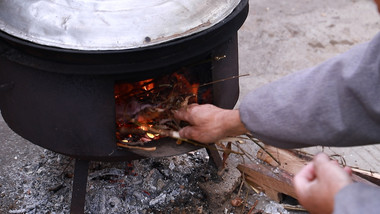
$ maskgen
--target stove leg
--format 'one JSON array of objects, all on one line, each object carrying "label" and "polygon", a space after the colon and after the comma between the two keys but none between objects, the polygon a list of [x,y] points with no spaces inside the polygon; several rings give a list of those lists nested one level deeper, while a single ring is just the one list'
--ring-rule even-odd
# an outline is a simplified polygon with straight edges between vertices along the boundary
[{"label": "stove leg", "polygon": [[75,169],[74,174],[73,187],[70,213],[73,214],[83,214],[84,212],[85,200],[87,183],[88,175],[89,161],[77,159],[75,161]]},{"label": "stove leg", "polygon": [[210,162],[216,166],[218,170],[219,171],[223,169],[224,168],[223,163],[223,162],[220,156],[217,148],[215,144],[210,144],[206,149],[210,159]]}]

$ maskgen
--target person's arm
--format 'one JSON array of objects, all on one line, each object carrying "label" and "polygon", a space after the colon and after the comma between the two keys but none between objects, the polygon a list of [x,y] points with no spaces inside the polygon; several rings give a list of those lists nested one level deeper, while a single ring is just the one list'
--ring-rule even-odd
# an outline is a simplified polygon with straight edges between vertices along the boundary
[{"label": "person's arm", "polygon": [[298,72],[262,87],[248,94],[243,100],[239,110],[241,119],[245,126],[249,130],[258,138],[264,142],[278,147],[287,148],[303,147],[315,145],[334,146],[349,146],[380,143],[380,35],[377,35],[372,41],[355,47],[348,52],[331,59],[316,67]]},{"label": "person's arm", "polygon": [[190,122],[191,125],[180,130],[181,137],[195,140],[205,143],[212,143],[231,134],[242,134],[247,130],[251,131],[254,135],[265,143],[284,148],[306,147],[314,145],[337,146],[346,146],[380,143],[380,35],[377,35],[371,42],[357,46],[348,52],[331,59],[316,67],[301,71],[283,78],[253,91],[246,96],[238,110],[227,110],[208,105],[200,105],[189,108],[181,109],[175,114],[176,118]]},{"label": "person's arm", "polygon": [[380,204],[380,187],[376,187],[361,183],[353,183],[346,186],[338,192],[335,196],[334,210],[334,214],[355,214],[359,213],[366,214],[375,214],[379,213]]},{"label": "person's arm", "polygon": [[181,109],[175,114],[176,118],[190,122],[191,125],[180,130],[181,137],[195,140],[205,143],[211,143],[231,134],[242,134],[247,130],[251,131],[256,137],[268,144],[278,147],[286,148],[305,147],[314,145],[337,146],[346,146],[380,143],[380,35],[377,35],[371,42],[357,46],[348,52],[331,59],[316,67],[297,72],[253,91],[244,98],[238,111],[222,109],[208,105],[199,105],[195,107]]}]

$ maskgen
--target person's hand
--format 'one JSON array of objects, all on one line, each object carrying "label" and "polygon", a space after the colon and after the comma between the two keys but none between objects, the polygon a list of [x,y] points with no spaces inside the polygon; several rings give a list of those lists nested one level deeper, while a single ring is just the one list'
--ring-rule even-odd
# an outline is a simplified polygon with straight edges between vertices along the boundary
[{"label": "person's hand", "polygon": [[336,161],[330,160],[326,154],[321,153],[316,156],[313,161],[306,166],[294,177],[293,181],[299,203],[302,205],[312,214],[328,214],[333,212],[334,206],[334,196],[344,187],[352,182],[351,175],[352,173],[350,168],[346,167],[344,168],[340,167]]},{"label": "person's hand", "polygon": [[192,104],[173,113],[175,117],[180,120],[187,121],[190,125],[181,129],[179,133],[182,138],[191,139],[204,143],[213,143],[228,136],[234,136],[246,133],[247,131],[242,123],[240,119],[239,110],[229,110],[220,108],[210,104],[206,104],[200,105],[196,104]]}]

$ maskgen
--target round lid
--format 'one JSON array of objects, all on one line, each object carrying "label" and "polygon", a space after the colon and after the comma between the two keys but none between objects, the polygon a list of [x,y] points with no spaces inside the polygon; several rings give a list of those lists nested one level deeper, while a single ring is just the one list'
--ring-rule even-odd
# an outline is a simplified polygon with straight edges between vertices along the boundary
[{"label": "round lid", "polygon": [[235,8],[241,0],[53,0],[0,0],[0,30],[18,38],[43,45],[76,50],[114,50],[129,49],[150,46],[186,36],[202,31],[218,23],[228,16]]}]

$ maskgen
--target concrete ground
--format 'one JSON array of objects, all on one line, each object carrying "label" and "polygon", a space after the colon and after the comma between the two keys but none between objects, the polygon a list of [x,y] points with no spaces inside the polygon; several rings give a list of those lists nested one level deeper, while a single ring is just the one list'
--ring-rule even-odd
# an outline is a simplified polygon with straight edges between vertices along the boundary
[{"label": "concrete ground", "polygon": [[[380,19],[372,0],[288,0],[284,1],[272,0],[250,0],[250,13],[247,20],[239,32],[240,64],[240,73],[251,75],[240,79],[241,98],[250,91],[300,69],[310,67],[347,50],[356,44],[367,41],[375,35],[380,28]],[[6,176],[9,170],[16,170],[27,161],[32,159],[36,155],[42,154],[43,149],[23,139],[9,129],[0,117],[0,198],[11,197],[19,197],[18,192],[11,196],[2,194],[3,190],[14,182]],[[380,151],[379,146],[370,146],[365,148],[329,149],[324,149],[328,152],[342,154],[350,165],[355,165],[367,170],[380,171]],[[312,148],[307,151],[314,152],[322,148]]]}]

